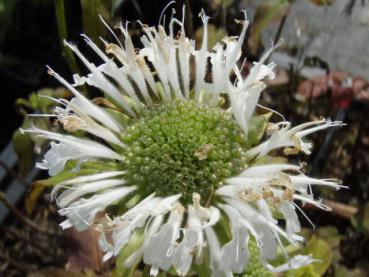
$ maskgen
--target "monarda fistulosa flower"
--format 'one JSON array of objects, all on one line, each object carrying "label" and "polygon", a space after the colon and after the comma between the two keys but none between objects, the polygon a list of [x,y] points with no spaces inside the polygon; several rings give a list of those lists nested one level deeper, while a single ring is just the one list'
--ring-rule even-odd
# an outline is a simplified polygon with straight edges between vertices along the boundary
[{"label": "monarda fistulosa flower", "polygon": [[[241,49],[248,24],[246,17],[240,22],[242,30],[238,38],[226,37],[212,49],[208,50],[208,17],[201,13],[204,31],[201,47],[196,50],[194,41],[186,37],[183,21],[171,17],[167,32],[161,24],[156,28],[142,24],[141,49],[135,49],[127,28],[119,26],[124,42],[116,44],[105,42],[105,51],[84,35],[85,42],[102,59],[99,65],[92,64],[72,43],[65,43],[80,59],[90,72],[87,76],[74,75],[74,85],[49,68],[48,72],[70,90],[74,97],[70,99],[54,99],[58,104],[53,114],[65,131],[55,132],[33,128],[26,130],[51,140],[50,148],[37,166],[48,171],[51,176],[60,176],[50,195],[60,208],[59,213],[67,219],[60,224],[63,229],[74,227],[81,231],[93,226],[101,232],[100,245],[105,254],[104,261],[116,256],[128,246],[131,251],[124,262],[127,267],[137,265],[141,260],[151,268],[150,274],[156,276],[159,271],[175,270],[180,276],[185,276],[196,266],[210,268],[211,276],[230,276],[246,271],[250,257],[248,245],[252,240],[259,249],[261,264],[270,271],[278,272],[306,265],[314,261],[312,257],[300,255],[289,257],[285,247],[298,244],[304,239],[297,234],[300,228],[297,200],[329,211],[327,206],[314,199],[311,186],[318,185],[338,189],[342,186],[336,180],[311,178],[304,174],[300,165],[281,162],[280,156],[286,156],[303,152],[309,155],[312,144],[304,141],[304,137],[314,132],[342,124],[323,119],[292,127],[288,121],[269,123],[270,114],[255,114],[260,95],[266,86],[265,80],[274,78],[275,63],[265,64],[275,45],[255,63],[246,77],[242,75]],[[86,84],[101,90],[103,97],[99,99],[100,105],[81,94],[76,87]],[[286,255],[286,264],[274,266],[269,262],[277,257],[277,249]]]}]

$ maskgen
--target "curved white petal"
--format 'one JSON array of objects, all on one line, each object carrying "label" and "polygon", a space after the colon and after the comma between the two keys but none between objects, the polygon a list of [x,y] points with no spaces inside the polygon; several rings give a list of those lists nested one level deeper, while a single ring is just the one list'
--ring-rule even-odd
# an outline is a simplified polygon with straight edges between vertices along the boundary
[{"label": "curved white petal", "polygon": [[86,230],[92,222],[95,217],[97,213],[103,210],[109,205],[118,200],[121,199],[136,189],[137,188],[133,187],[125,187],[114,189],[104,193],[95,195],[90,198],[83,198],[75,202],[69,206],[58,211],[60,215],[68,217],[69,218],[60,224],[64,229],[73,226],[79,231]]}]

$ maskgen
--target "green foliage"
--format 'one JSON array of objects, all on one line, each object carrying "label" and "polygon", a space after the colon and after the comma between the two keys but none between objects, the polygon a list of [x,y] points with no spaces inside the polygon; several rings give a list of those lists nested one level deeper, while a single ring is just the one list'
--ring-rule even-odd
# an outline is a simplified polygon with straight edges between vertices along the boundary
[{"label": "green foliage", "polygon": [[198,274],[198,277],[206,277],[211,276],[210,261],[210,254],[208,249],[205,249],[203,253],[203,257],[202,258],[201,263],[198,264],[197,265],[195,261],[194,271]]},{"label": "green foliage", "polygon": [[19,0],[0,0],[0,28],[10,22],[12,18],[13,11],[18,1]]},{"label": "green foliage", "polygon": [[313,258],[317,260],[310,265],[286,272],[285,277],[318,277],[322,276],[327,270],[331,264],[332,260],[332,255],[330,247],[326,241],[317,237],[313,235],[305,248],[304,247],[303,254],[307,255],[311,254]]},{"label": "green foliage", "polygon": [[32,168],[33,164],[33,143],[32,138],[28,135],[23,134],[18,128],[13,134],[12,142],[13,146],[14,149],[17,154],[18,158],[18,168],[20,175],[24,175]]},{"label": "green foliage", "polygon": [[250,119],[249,126],[247,141],[248,148],[257,145],[261,140],[264,134],[267,127],[269,121],[273,113],[269,112],[264,114],[255,116]]},{"label": "green foliage", "polygon": [[272,22],[280,18],[287,12],[290,4],[288,0],[265,0],[257,7],[256,12],[254,17],[254,21],[250,31],[250,35],[248,41],[250,47],[250,51],[255,55],[258,51],[260,46],[261,38],[262,31]]},{"label": "green foliage", "polygon": [[109,13],[110,5],[110,0],[106,1],[107,0],[81,0],[82,16],[84,31],[95,43],[99,43],[99,37],[105,37],[107,29],[104,25],[99,18],[101,15],[104,19],[109,21],[110,17],[110,11]]},{"label": "green foliage", "polygon": [[111,13],[114,14],[116,13],[119,8],[125,1],[126,0],[112,0],[111,7]]},{"label": "green foliage", "polygon": [[58,27],[59,37],[60,46],[63,54],[72,72],[76,73],[80,72],[77,65],[76,60],[70,48],[64,47],[64,40],[68,39],[67,23],[66,22],[65,11],[64,0],[54,0],[55,10],[57,23]]},{"label": "green foliage", "polygon": [[[208,24],[208,48],[210,49],[212,48],[227,35],[227,33],[226,29],[216,27],[216,26],[212,24]],[[196,47],[200,48],[201,46],[203,35],[204,29],[203,31],[203,26],[200,26],[196,31],[195,33]]]}]

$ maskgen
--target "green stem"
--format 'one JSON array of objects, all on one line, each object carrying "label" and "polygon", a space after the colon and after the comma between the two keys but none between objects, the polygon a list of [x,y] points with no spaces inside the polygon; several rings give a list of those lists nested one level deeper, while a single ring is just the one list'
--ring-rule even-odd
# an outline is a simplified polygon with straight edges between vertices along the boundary
[{"label": "green stem", "polygon": [[59,38],[60,46],[61,47],[63,56],[66,58],[67,63],[69,67],[72,72],[79,73],[79,69],[75,58],[72,51],[68,48],[64,46],[64,40],[68,38],[67,26],[66,24],[65,11],[64,0],[54,0],[54,4],[57,22],[59,34]]}]

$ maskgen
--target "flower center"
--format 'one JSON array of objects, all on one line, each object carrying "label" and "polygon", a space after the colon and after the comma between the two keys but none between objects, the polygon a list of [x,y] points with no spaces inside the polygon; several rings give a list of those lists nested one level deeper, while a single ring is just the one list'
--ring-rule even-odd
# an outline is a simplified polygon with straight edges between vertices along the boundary
[{"label": "flower center", "polygon": [[126,144],[125,161],[125,168],[128,180],[131,184],[136,186],[146,194],[154,192],[159,196],[166,196],[181,193],[183,203],[191,203],[192,193],[199,193],[204,204],[210,199],[215,189],[219,187],[225,179],[240,172],[246,166],[243,156],[245,139],[237,124],[228,113],[218,107],[210,107],[190,101],[159,105],[148,110],[132,125],[127,130],[122,140]]}]

